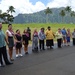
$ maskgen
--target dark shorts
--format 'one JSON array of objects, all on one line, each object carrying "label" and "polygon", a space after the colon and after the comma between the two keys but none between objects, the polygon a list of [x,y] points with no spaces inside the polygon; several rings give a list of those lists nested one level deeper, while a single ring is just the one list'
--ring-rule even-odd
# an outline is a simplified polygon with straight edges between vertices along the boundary
[{"label": "dark shorts", "polygon": [[19,49],[22,47],[22,43],[16,43],[16,48]]},{"label": "dark shorts", "polygon": [[46,46],[54,46],[54,44],[53,39],[49,40],[46,40]]},{"label": "dark shorts", "polygon": [[70,37],[67,37],[67,42],[70,42]]}]

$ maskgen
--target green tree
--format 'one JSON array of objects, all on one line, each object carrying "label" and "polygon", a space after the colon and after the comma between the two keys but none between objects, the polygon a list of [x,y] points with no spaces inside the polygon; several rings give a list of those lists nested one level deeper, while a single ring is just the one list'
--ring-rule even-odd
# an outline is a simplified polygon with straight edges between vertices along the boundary
[{"label": "green tree", "polygon": [[49,20],[49,14],[52,14],[52,12],[50,8],[48,6],[47,9],[46,8],[45,13],[47,16],[46,22],[48,23],[49,22],[48,18]]},{"label": "green tree", "polygon": [[5,12],[1,14],[1,18],[5,24],[6,22],[7,24],[7,20],[8,14]]},{"label": "green tree", "polygon": [[70,15],[72,16],[70,17],[75,16],[75,11],[72,11]]},{"label": "green tree", "polygon": [[63,10],[61,10],[59,14],[62,16],[62,24],[64,21],[65,11]]},{"label": "green tree", "polygon": [[72,21],[73,24],[75,16],[75,11],[72,11],[70,14],[72,18],[71,22]]},{"label": "green tree", "polygon": [[14,18],[13,15],[8,14],[7,21],[9,23],[13,22]]},{"label": "green tree", "polygon": [[15,8],[13,6],[9,6],[9,9],[7,11],[8,15],[7,19],[8,23],[13,22],[14,18],[12,14],[14,11],[15,13]]},{"label": "green tree", "polygon": [[14,16],[9,14],[5,12],[1,14],[1,18],[3,21],[3,23],[7,23],[5,24],[13,22],[14,17],[12,17]]},{"label": "green tree", "polygon": [[6,11],[12,15],[13,12],[15,12],[15,8],[13,6],[9,6],[9,9]]},{"label": "green tree", "polygon": [[69,20],[71,21],[71,17],[70,19],[71,15],[70,16],[71,12],[71,8],[72,10],[71,6],[68,6],[65,8],[66,14],[67,15],[69,16]]},{"label": "green tree", "polygon": [[65,9],[66,11],[71,12],[71,6],[67,6]]}]

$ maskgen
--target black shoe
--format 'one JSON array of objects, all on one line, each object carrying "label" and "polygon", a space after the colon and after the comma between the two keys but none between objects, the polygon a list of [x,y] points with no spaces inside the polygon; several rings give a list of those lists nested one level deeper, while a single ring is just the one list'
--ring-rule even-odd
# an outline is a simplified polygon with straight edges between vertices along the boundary
[{"label": "black shoe", "polygon": [[5,67],[5,65],[0,65],[0,67]]},{"label": "black shoe", "polygon": [[28,53],[29,52],[24,53],[27,55]]},{"label": "black shoe", "polygon": [[32,52],[34,52],[34,49],[32,49]]},{"label": "black shoe", "polygon": [[57,48],[63,48],[61,46]]},{"label": "black shoe", "polygon": [[38,52],[38,49],[36,49],[35,52]]},{"label": "black shoe", "polygon": [[10,62],[5,65],[12,65],[14,63]]},{"label": "black shoe", "polygon": [[43,50],[45,50],[44,48]]},{"label": "black shoe", "polygon": [[53,47],[50,47],[50,49],[53,49]]}]

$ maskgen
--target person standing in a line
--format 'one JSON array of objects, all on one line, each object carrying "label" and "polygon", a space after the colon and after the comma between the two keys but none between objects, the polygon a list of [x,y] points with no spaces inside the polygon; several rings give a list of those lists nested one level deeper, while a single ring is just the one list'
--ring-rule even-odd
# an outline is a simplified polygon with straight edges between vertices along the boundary
[{"label": "person standing in a line", "polygon": [[70,46],[70,42],[71,34],[70,29],[67,29],[67,38],[66,36],[67,40],[67,46]]},{"label": "person standing in a line", "polygon": [[27,29],[28,34],[29,32],[29,40],[31,40],[31,30],[28,26]]},{"label": "person standing in a line", "polygon": [[25,54],[28,54],[28,50],[29,38],[29,34],[26,29],[25,29],[22,36],[24,48]]},{"label": "person standing in a line", "polygon": [[52,31],[50,26],[49,25],[46,31],[46,43],[47,49],[49,45],[50,49],[53,49],[52,45],[53,47],[54,45],[54,41],[53,40],[55,35],[54,35],[53,31]]},{"label": "person standing in a line", "polygon": [[15,42],[16,52],[16,57],[22,56],[21,52],[22,44],[22,37],[20,33],[20,30],[18,29],[17,28],[15,36],[15,40],[16,44]]},{"label": "person standing in a line", "polygon": [[39,32],[38,31],[39,42],[39,46],[40,50],[45,50],[44,45],[45,47],[45,42],[44,41],[46,37],[44,32],[44,28],[41,28]]},{"label": "person standing in a line", "polygon": [[3,31],[2,30],[2,23],[0,23],[0,59],[1,67],[5,67],[4,66],[2,59],[2,55],[3,57],[6,65],[14,64],[10,62],[9,61],[7,56],[6,43],[8,44],[8,40],[7,40],[5,35]]},{"label": "person standing in a line", "polygon": [[61,48],[62,40],[63,37],[60,27],[56,33],[57,43],[58,48]]},{"label": "person standing in a line", "polygon": [[64,27],[61,31],[63,36],[63,38],[62,42],[65,47],[67,45],[67,41],[66,36],[67,36],[67,32],[65,28]]},{"label": "person standing in a line", "polygon": [[12,24],[9,24],[8,26],[8,30],[6,31],[6,35],[8,42],[9,54],[11,62],[12,61],[14,60],[13,57],[13,53],[14,41],[14,33],[12,28]]},{"label": "person standing in a line", "polygon": [[75,28],[74,31],[72,33],[73,44],[75,47]]},{"label": "person standing in a line", "polygon": [[32,51],[34,52],[38,52],[38,34],[37,29],[34,29],[34,31],[32,37]]}]

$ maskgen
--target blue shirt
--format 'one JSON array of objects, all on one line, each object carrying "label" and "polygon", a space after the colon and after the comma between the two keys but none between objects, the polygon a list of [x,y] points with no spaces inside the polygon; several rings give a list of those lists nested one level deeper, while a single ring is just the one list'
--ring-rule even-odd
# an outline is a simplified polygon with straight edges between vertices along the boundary
[{"label": "blue shirt", "polygon": [[62,34],[65,35],[66,35],[66,30],[62,29],[64,30],[61,30]]},{"label": "blue shirt", "polygon": [[4,46],[6,46],[5,37],[5,35],[3,31],[1,29],[0,31],[0,48]]}]

